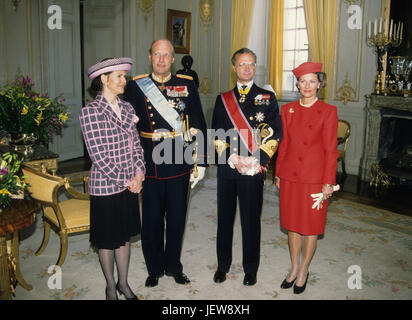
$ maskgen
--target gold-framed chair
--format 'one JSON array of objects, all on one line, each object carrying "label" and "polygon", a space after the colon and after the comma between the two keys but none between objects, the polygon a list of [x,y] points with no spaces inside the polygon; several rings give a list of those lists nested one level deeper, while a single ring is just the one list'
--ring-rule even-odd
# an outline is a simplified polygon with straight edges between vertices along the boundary
[{"label": "gold-framed chair", "polygon": [[[43,213],[44,232],[42,244],[35,254],[40,255],[47,245],[49,239],[50,229],[52,227],[60,237],[60,253],[56,265],[61,267],[66,257],[68,245],[68,235],[71,234],[89,231],[90,223],[90,203],[87,185],[88,181],[88,177],[83,177],[76,179],[71,179],[49,174],[44,166],[40,170],[31,166],[23,164],[22,169],[25,181],[29,185],[28,190],[32,198],[38,201],[41,205]],[[58,192],[61,188],[65,189],[70,197],[68,200],[60,201],[58,198]],[[72,184],[77,182],[83,182],[85,192],[82,193],[73,188]]]},{"label": "gold-framed chair", "polygon": [[338,139],[338,147],[339,155],[337,161],[341,161],[342,163],[342,172],[346,177],[345,159],[348,142],[349,142],[350,132],[351,127],[349,122],[345,120],[339,120],[338,125],[338,131],[337,135]]}]

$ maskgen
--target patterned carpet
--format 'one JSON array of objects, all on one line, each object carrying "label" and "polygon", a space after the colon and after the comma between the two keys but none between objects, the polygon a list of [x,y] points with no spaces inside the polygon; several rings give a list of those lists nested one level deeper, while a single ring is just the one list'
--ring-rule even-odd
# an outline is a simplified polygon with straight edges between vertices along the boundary
[{"label": "patterned carpet", "polygon": [[[288,272],[289,262],[287,235],[279,226],[278,196],[270,182],[265,185],[264,204],[262,224],[261,259],[257,285],[250,287],[243,286],[243,272],[241,264],[241,239],[239,214],[236,219],[234,236],[233,263],[227,281],[221,284],[214,284],[212,277],[217,267],[215,250],[216,232],[216,169],[210,168],[206,178],[192,192],[182,256],[184,271],[192,281],[190,285],[183,286],[176,284],[171,277],[163,277],[156,288],[147,288],[143,285],[147,275],[139,238],[133,241],[129,275],[130,285],[139,298],[147,300],[304,300],[312,299],[351,300],[406,300],[412,298],[412,218],[335,197],[329,208],[325,234],[318,240],[318,247],[310,268],[310,275],[306,291],[300,295],[294,295],[292,289],[283,290],[278,287]],[[43,226],[39,215],[35,223],[23,232],[20,247],[20,260],[22,273],[26,281],[34,287],[30,292],[18,285],[15,290],[15,300],[81,300],[104,299],[105,283],[96,252],[90,247],[87,234],[70,236],[68,254],[61,270],[61,283],[48,272],[48,268],[57,261],[60,240],[55,233],[51,232],[49,244],[41,256],[34,255],[42,240]]]}]

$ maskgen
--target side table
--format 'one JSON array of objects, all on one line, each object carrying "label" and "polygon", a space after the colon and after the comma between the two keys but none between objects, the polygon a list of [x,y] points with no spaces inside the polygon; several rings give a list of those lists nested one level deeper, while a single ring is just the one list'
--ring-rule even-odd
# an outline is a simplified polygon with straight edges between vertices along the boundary
[{"label": "side table", "polygon": [[[43,145],[33,145],[33,152],[26,156],[24,156],[24,162],[35,168],[40,169],[43,165],[49,172],[56,172],[58,168],[58,159],[59,155],[49,150]],[[0,150],[1,154],[8,152],[13,152],[8,145],[0,145]]]},{"label": "side table", "polygon": [[[11,280],[15,277],[16,281],[26,289],[31,290],[31,286],[27,284],[22,275],[20,270],[19,259],[19,250],[18,246],[19,240],[19,231],[31,225],[35,219],[35,211],[38,207],[38,203],[33,200],[18,200],[12,199],[12,203],[11,207],[2,209],[0,213],[0,300],[10,300],[12,287],[14,285]],[[12,234],[11,254],[9,255],[7,251],[7,235]],[[15,263],[15,270],[10,270],[9,265],[9,259]]]}]

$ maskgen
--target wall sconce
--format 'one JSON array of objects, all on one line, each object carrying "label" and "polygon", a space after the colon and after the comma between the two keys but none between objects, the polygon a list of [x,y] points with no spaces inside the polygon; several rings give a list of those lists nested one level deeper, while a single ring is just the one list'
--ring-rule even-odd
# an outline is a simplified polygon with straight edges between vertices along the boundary
[{"label": "wall sconce", "polygon": [[12,0],[13,7],[15,12],[16,12],[20,3],[20,0]]}]

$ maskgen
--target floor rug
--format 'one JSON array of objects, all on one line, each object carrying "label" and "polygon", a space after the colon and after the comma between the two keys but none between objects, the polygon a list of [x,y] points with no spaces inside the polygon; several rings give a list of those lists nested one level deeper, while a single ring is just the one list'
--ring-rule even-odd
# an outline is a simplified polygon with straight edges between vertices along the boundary
[{"label": "floor rug", "polygon": [[[247,287],[242,284],[244,274],[242,268],[240,219],[237,213],[233,243],[233,263],[226,281],[220,284],[213,283],[213,275],[217,267],[216,258],[216,170],[211,168],[202,182],[192,191],[183,247],[182,260],[184,271],[192,281],[189,285],[178,285],[169,276],[159,279],[159,285],[153,288],[146,288],[144,284],[147,274],[139,237],[133,240],[129,276],[130,285],[139,298],[145,300],[305,300],[309,299],[350,300],[412,299],[412,218],[335,197],[329,207],[325,234],[319,237],[318,246],[310,267],[310,274],[306,291],[300,295],[294,295],[292,289],[284,290],[279,288],[290,267],[287,234],[279,225],[279,200],[277,191],[269,181],[265,184],[264,201],[262,216],[261,260],[256,285]],[[105,298],[105,282],[95,250],[90,247],[88,233],[69,237],[68,253],[58,278],[51,273],[51,266],[57,261],[59,249],[59,237],[52,231],[48,245],[40,257],[34,255],[42,240],[43,227],[40,214],[35,223],[21,233],[20,260],[22,273],[26,281],[34,287],[30,292],[17,285],[14,300],[92,300]]]}]

